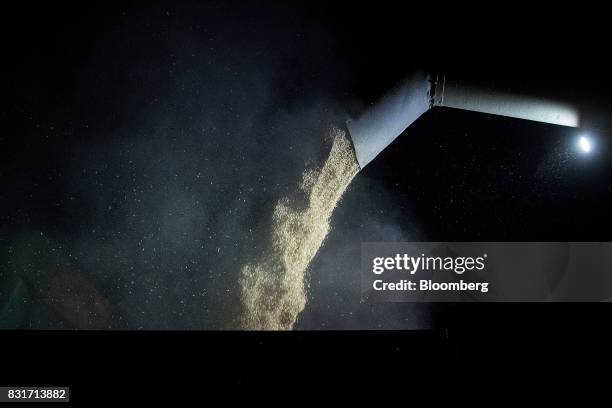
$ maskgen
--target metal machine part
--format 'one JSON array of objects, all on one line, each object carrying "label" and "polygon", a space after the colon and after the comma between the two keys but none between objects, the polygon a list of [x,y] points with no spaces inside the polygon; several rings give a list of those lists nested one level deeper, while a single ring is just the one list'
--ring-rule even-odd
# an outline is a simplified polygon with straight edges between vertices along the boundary
[{"label": "metal machine part", "polygon": [[411,124],[432,107],[430,92],[432,88],[431,76],[424,72],[418,72],[408,77],[385,95],[380,100],[367,110],[356,120],[348,120],[347,125],[355,151],[360,168],[364,167],[392,142]]},{"label": "metal machine part", "polygon": [[439,107],[453,108],[571,127],[580,127],[580,114],[577,106],[554,98],[536,97],[456,79],[446,74],[438,74],[432,75],[426,72],[417,72],[409,76],[363,113],[358,119],[347,121],[347,127],[353,143],[360,168],[364,167],[421,116],[429,110]]}]

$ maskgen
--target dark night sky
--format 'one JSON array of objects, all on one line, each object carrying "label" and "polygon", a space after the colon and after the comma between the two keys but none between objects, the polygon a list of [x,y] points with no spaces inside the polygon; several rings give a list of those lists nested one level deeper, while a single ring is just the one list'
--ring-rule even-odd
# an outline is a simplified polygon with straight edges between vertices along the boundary
[{"label": "dark night sky", "polygon": [[[610,104],[606,90],[598,87],[609,66],[602,51],[604,25],[596,18],[573,13],[572,18],[590,21],[580,31],[564,14],[551,21],[541,9],[527,15],[513,10],[497,10],[480,17],[468,10],[433,10],[425,6],[410,9],[381,4],[378,8],[347,4],[326,5],[312,2],[267,4],[214,2],[145,5],[44,5],[29,3],[6,10],[2,26],[5,60],[2,99],[1,237],[5,246],[20,236],[44,232],[54,247],[115,307],[113,326],[125,328],[173,329],[234,327],[239,298],[236,282],[240,266],[257,252],[275,201],[295,188],[302,171],[324,157],[327,129],[356,114],[414,67],[442,67],[462,73],[471,72],[518,87],[589,98],[591,104]],[[573,148],[575,131],[451,110],[429,113],[356,177],[335,215],[328,240],[313,263],[310,301],[298,324],[299,328],[406,328],[428,326],[434,321],[426,307],[410,305],[364,305],[359,303],[359,243],[368,240],[521,240],[610,240],[612,184],[611,148],[608,134],[596,135],[597,149],[589,159],[577,155]],[[36,299],[28,305],[25,328],[66,327]]]}]

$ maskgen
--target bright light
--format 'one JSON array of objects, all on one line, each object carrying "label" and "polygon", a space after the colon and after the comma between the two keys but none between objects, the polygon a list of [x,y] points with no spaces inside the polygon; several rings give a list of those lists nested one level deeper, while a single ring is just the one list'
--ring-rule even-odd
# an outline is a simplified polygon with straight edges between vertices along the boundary
[{"label": "bright light", "polygon": [[579,148],[584,152],[587,153],[591,151],[592,147],[591,141],[585,136],[581,136],[579,139],[578,144]]}]

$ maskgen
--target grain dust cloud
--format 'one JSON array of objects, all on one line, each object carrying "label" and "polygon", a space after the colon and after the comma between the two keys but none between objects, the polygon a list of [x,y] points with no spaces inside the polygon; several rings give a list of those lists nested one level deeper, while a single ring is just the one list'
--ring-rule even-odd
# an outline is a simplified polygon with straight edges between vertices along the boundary
[{"label": "grain dust cloud", "polygon": [[276,204],[272,218],[271,251],[256,262],[246,264],[241,268],[240,284],[243,312],[241,318],[241,328],[252,330],[290,330],[307,303],[308,267],[326,238],[330,228],[330,219],[349,184],[359,170],[352,145],[344,131],[335,128],[331,129],[332,143],[328,157],[320,168],[303,172],[300,190],[306,200],[304,207],[299,207],[289,198],[283,198]]}]

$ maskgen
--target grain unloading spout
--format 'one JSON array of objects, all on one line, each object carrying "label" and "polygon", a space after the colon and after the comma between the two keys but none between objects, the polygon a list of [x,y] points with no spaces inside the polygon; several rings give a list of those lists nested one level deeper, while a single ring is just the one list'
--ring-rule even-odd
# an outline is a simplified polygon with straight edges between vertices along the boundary
[{"label": "grain unloading spout", "polygon": [[363,168],[422,115],[429,110],[438,107],[448,107],[564,126],[575,127],[581,126],[578,110],[574,105],[552,98],[536,97],[515,93],[480,85],[474,82],[462,81],[445,74],[430,74],[426,72],[418,72],[409,76],[385,95],[376,103],[368,109],[357,120],[349,120],[347,124],[360,168]]}]

